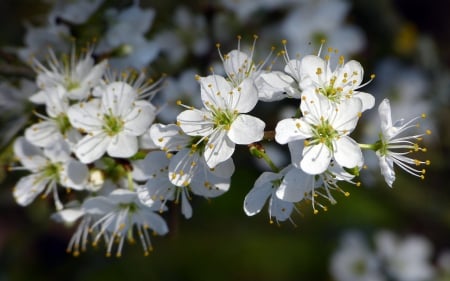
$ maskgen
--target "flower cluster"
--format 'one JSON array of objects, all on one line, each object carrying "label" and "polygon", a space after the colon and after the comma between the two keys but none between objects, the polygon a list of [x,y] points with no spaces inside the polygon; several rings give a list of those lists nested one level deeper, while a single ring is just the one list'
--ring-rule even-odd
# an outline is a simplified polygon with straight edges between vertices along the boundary
[{"label": "flower cluster", "polygon": [[[163,236],[170,230],[162,215],[174,204],[181,204],[181,212],[187,220],[193,216],[192,197],[214,198],[228,192],[236,167],[232,157],[238,145],[247,146],[251,155],[266,161],[272,171],[264,171],[257,179],[243,201],[244,212],[250,216],[259,213],[268,200],[270,222],[294,221],[291,216],[303,201],[310,203],[314,214],[337,202],[335,193],[348,196],[342,185],[362,185],[357,178],[365,165],[363,150],[374,151],[386,182],[391,188],[395,180],[394,164],[409,173],[423,179],[429,160],[418,160],[414,154],[427,151],[421,142],[425,133],[410,133],[422,115],[409,121],[392,122],[389,101],[383,99],[378,108],[381,124],[380,138],[369,144],[358,143],[353,135],[363,114],[375,106],[375,97],[362,90],[374,77],[365,82],[363,66],[355,60],[348,61],[333,48],[323,51],[323,41],[318,54],[290,57],[285,39],[277,57],[283,58],[281,70],[274,70],[275,63],[268,65],[273,53],[261,62],[254,59],[257,36],[248,51],[241,47],[240,36],[238,47],[226,53],[219,51],[223,72],[212,71],[207,76],[196,75],[191,78],[196,83],[201,103],[197,108],[179,100],[175,103],[183,109],[170,124],[159,123],[158,115],[164,108],[153,104],[152,99],[161,86],[161,79],[154,83],[143,71],[125,70],[125,66],[141,67],[156,57],[157,48],[142,37],[150,25],[153,14],[134,5],[124,12],[110,11],[110,16],[117,19],[98,44],[96,53],[91,47],[78,54],[74,46],[69,55],[58,56],[50,49],[46,62],[36,57],[31,64],[36,74],[35,84],[38,89],[29,99],[39,110],[33,111],[39,120],[25,129],[24,135],[16,138],[13,146],[15,155],[21,164],[10,169],[31,172],[19,180],[13,191],[14,199],[22,206],[30,205],[40,194],[43,198],[52,194],[56,210],[52,218],[67,224],[78,223],[67,250],[75,255],[86,250],[88,242],[95,246],[104,240],[107,255],[121,256],[124,242],[140,240],[145,256],[152,250],[149,231]],[[277,121],[274,128],[267,128],[265,120],[252,114],[260,102],[274,103],[287,98],[298,108],[294,116]],[[278,144],[289,148],[290,162],[284,167],[278,167],[265,152],[264,145],[273,140]],[[75,11],[68,13],[62,7],[54,12],[84,22],[84,17]],[[60,189],[75,190],[80,192],[62,194]],[[112,66],[122,70],[117,75]]]}]

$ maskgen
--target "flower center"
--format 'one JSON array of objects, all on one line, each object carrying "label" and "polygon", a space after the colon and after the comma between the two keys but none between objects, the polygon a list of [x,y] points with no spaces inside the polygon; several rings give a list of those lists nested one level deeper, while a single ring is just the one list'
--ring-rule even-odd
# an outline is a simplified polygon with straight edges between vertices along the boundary
[{"label": "flower center", "polygon": [[69,92],[76,89],[80,88],[80,84],[79,81],[77,81],[73,80],[68,77],[66,77],[65,82],[65,87]]},{"label": "flower center", "polygon": [[68,116],[66,114],[60,113],[55,119],[58,125],[58,127],[60,131],[63,135],[72,128],[72,127],[69,120]]},{"label": "flower center", "polygon": [[213,122],[214,120],[214,128],[219,128],[227,130],[229,130],[231,125],[238,115],[238,112],[234,111],[224,110],[217,110],[213,112],[214,117]]},{"label": "flower center", "polygon": [[106,133],[110,136],[112,136],[116,135],[122,131],[123,129],[124,123],[122,119],[118,117],[111,114],[104,114],[103,118],[104,124],[103,128]]},{"label": "flower center", "polygon": [[322,120],[320,124],[316,126],[313,126],[313,133],[314,135],[311,141],[311,144],[320,142],[321,143],[325,144],[331,151],[333,147],[332,140],[338,138],[339,134],[331,125],[328,120]]}]

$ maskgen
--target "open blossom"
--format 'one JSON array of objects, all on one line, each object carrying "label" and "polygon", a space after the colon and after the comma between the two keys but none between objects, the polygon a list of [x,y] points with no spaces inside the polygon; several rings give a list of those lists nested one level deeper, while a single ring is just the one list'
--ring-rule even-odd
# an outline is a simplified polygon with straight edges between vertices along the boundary
[{"label": "open blossom", "polygon": [[300,108],[303,114],[302,118],[290,118],[282,120],[277,124],[275,131],[275,139],[279,144],[284,144],[298,140],[304,140],[304,147],[299,165],[302,170],[310,174],[320,174],[327,170],[332,159],[342,167],[350,168],[361,167],[363,162],[363,158],[361,150],[356,142],[348,136],[354,129],[361,114],[362,106],[362,102],[358,99],[346,99],[339,103],[333,103],[324,96],[309,92],[303,94]]},{"label": "open blossom", "polygon": [[[422,165],[430,165],[430,160],[423,161],[406,156],[413,152],[427,151],[417,143],[420,142],[425,134],[424,134],[405,135],[405,132],[413,128],[417,127],[416,121],[420,118],[424,118],[426,116],[423,114],[406,122],[402,119],[398,120],[393,125],[392,120],[390,103],[388,99],[384,99],[380,104],[378,110],[381,123],[381,127],[380,140],[375,144],[375,148],[379,161],[381,172],[387,184],[391,187],[395,179],[394,163],[395,164],[407,172],[413,175],[423,179],[426,170],[418,167]],[[432,133],[427,129],[426,134]]]},{"label": "open blossom", "polygon": [[[261,174],[255,182],[252,189],[250,191],[246,196],[244,200],[244,211],[249,217],[258,214],[262,209],[267,201],[269,200],[269,207],[268,207],[270,222],[272,222],[272,216],[278,222],[290,219],[290,216],[295,207],[294,203],[279,198],[276,194],[281,186],[287,184],[297,184],[297,182],[288,182],[282,180],[288,173],[293,172],[295,173],[301,171],[290,165],[289,165],[278,173],[270,172],[265,172]],[[308,186],[302,186],[306,190]]]},{"label": "open blossom", "polygon": [[58,196],[58,185],[68,188],[79,190],[83,189],[88,177],[88,169],[85,165],[74,159],[70,155],[70,150],[68,144],[62,141],[54,143],[53,146],[42,149],[35,146],[28,142],[24,137],[19,137],[14,144],[14,152],[22,164],[24,169],[31,171],[33,173],[21,178],[14,188],[13,194],[15,199],[20,205],[25,206],[29,205],[41,192],[45,196],[51,193],[53,194],[55,205],[58,210],[64,208]]},{"label": "open blossom", "polygon": [[107,65],[106,61],[95,64],[92,54],[92,50],[89,48],[81,58],[77,58],[75,49],[74,48],[69,56],[64,56],[60,59],[56,57],[54,52],[51,48],[49,51],[49,58],[47,62],[47,66],[34,59],[34,68],[37,73],[36,83],[41,90],[30,98],[34,103],[45,103],[46,100],[45,96],[49,94],[47,90],[58,86],[62,86],[66,92],[66,98],[79,100],[87,98],[91,93],[92,88],[99,84],[104,73]]},{"label": "open blossom", "polygon": [[[359,186],[360,182],[354,182],[353,180],[355,176],[345,170],[332,160],[329,166],[323,173],[314,175],[306,173],[302,170],[300,165],[302,156],[303,145],[303,141],[300,140],[288,143],[290,152],[293,168],[288,171],[283,178],[281,183],[276,192],[277,197],[284,201],[297,203],[303,200],[310,200],[315,214],[319,213],[317,207],[326,211],[327,209],[326,205],[322,203],[317,199],[324,199],[332,204],[337,203],[331,192],[339,192],[349,197],[349,193],[343,190],[339,185],[340,182],[347,182]],[[358,170],[362,167],[356,167],[355,173],[358,173]]]},{"label": "open blossom", "polygon": [[66,96],[66,90],[60,85],[47,90],[47,94],[45,97],[46,111],[48,116],[37,114],[42,120],[34,124],[25,130],[25,136],[28,141],[37,146],[44,147],[52,146],[55,142],[62,141],[66,141],[72,145],[82,137],[77,130],[72,127],[67,116],[67,111],[69,107],[69,102]]},{"label": "open blossom", "polygon": [[87,134],[76,144],[74,149],[76,155],[81,162],[86,163],[90,163],[100,158],[106,152],[109,156],[123,158],[133,156],[138,150],[138,136],[143,135],[153,121],[155,116],[155,107],[147,101],[137,99],[139,98],[137,90],[125,82],[112,82],[104,87],[101,98],[95,98],[85,102],[81,102],[70,107],[68,111],[68,116],[72,125]]},{"label": "open blossom", "polygon": [[[244,79],[237,88],[223,77],[218,75],[211,75],[206,77],[198,77],[201,87],[201,96],[204,107],[201,109],[195,109],[191,108],[180,113],[177,118],[177,123],[186,134],[192,136],[201,136],[207,142],[203,154],[209,167],[213,168],[218,164],[225,161],[230,158],[235,149],[235,144],[249,144],[261,140],[263,136],[265,124],[262,120],[253,116],[246,114],[254,108],[258,100],[258,95],[252,79]],[[240,79],[237,75],[236,79]]]},{"label": "open blossom", "polygon": [[301,80],[300,85],[304,92],[320,93],[329,99],[334,102],[339,102],[351,98],[358,98],[362,104],[361,112],[373,107],[375,100],[373,96],[367,93],[358,90],[368,83],[362,84],[364,73],[363,69],[360,63],[354,60],[344,63],[344,57],[340,56],[336,67],[333,71],[330,66],[330,55],[326,55],[325,59],[314,55],[309,55],[304,57],[298,62],[293,61],[289,62],[288,67],[292,68],[299,67],[299,71]]},{"label": "open blossom", "polygon": [[123,244],[126,238],[131,243],[135,242],[134,233],[134,229],[137,229],[137,234],[142,245],[145,255],[148,255],[152,248],[148,230],[153,230],[155,234],[164,235],[169,231],[166,223],[160,215],[155,212],[159,206],[151,207],[142,204],[139,200],[136,193],[132,191],[123,189],[117,189],[107,196],[99,196],[87,199],[82,206],[85,212],[98,218],[92,224],[90,228],[98,230],[93,239],[93,244],[97,245],[101,238],[105,239],[107,246],[106,256],[111,256],[113,245],[117,242],[116,256],[121,256]]}]

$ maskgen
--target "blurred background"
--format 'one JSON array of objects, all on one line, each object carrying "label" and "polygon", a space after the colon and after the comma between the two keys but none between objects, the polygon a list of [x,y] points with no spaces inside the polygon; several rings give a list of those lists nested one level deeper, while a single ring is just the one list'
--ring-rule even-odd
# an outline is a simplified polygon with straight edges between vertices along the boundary
[{"label": "blurred background", "polygon": [[[72,3],[92,1],[68,1],[2,0],[0,4],[0,66],[1,128],[0,213],[0,281],[27,280],[182,280],[186,281],[217,280],[338,280],[450,280],[450,152],[450,21],[448,16],[450,1],[432,1],[383,0],[375,1],[301,0],[137,1],[99,1],[96,7],[66,8]],[[12,188],[20,175],[6,170],[12,160],[11,141],[23,132],[32,109],[25,101],[34,90],[26,81],[32,82],[35,74],[27,65],[27,59],[50,46],[62,51],[67,50],[62,41],[74,36],[78,43],[95,41],[109,54],[120,51],[118,46],[106,46],[103,40],[108,36],[122,42],[133,42],[125,32],[108,33],[117,13],[133,4],[153,12],[150,22],[136,22],[136,29],[140,29],[144,40],[134,49],[145,48],[146,52],[127,61],[114,61],[118,68],[129,65],[145,69],[152,77],[167,73],[168,85],[162,90],[170,105],[181,95],[186,104],[199,102],[192,98],[199,92],[193,74],[208,75],[209,67],[221,62],[214,44],[220,42],[223,54],[237,46],[237,34],[242,36],[241,44],[246,47],[253,43],[253,33],[258,35],[254,58],[264,60],[273,46],[281,50],[281,39],[288,39],[287,49],[292,56],[317,52],[321,39],[325,38],[328,46],[338,49],[342,55],[359,60],[364,67],[367,81],[372,72],[377,78],[363,89],[376,97],[376,107],[384,97],[391,98],[394,119],[402,118],[409,119],[424,112],[429,117],[421,123],[423,128],[432,130],[432,135],[424,140],[429,152],[420,156],[431,161],[423,181],[397,168],[397,179],[391,190],[379,175],[377,163],[368,155],[366,161],[369,168],[361,173],[362,187],[344,186],[351,196],[335,195],[338,203],[314,216],[310,205],[299,206],[300,213],[292,216],[293,223],[270,224],[266,209],[254,217],[247,217],[243,210],[243,200],[260,173],[269,169],[265,164],[252,159],[245,147],[239,148],[234,156],[237,168],[230,189],[226,194],[211,200],[193,199],[194,215],[190,220],[185,220],[175,206],[166,216],[171,233],[163,237],[153,237],[154,252],[148,257],[143,256],[140,245],[126,245],[122,258],[106,258],[104,246],[92,247],[77,258],[65,252],[74,228],[68,228],[49,219],[54,210],[53,203],[39,199],[25,209],[17,205],[12,196]],[[262,104],[254,111],[273,129],[282,114],[296,107],[296,102],[284,101],[277,104]],[[378,131],[376,108],[363,118],[354,138],[365,143],[376,141]],[[268,144],[268,154],[281,165],[287,162],[286,148]],[[159,118],[161,122],[173,122],[177,109],[169,107]],[[384,264],[371,267],[375,255],[386,255]],[[357,267],[346,260],[360,261]],[[382,245],[401,254],[396,256]],[[155,102],[165,99],[157,96]]]}]

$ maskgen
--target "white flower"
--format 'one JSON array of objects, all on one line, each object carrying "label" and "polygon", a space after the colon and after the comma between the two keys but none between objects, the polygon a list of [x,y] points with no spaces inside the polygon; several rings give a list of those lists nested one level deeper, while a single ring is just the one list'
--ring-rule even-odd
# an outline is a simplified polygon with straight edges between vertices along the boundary
[{"label": "white flower", "polygon": [[375,101],[374,96],[357,90],[368,83],[361,84],[363,79],[364,72],[360,63],[354,60],[344,63],[344,57],[340,55],[338,63],[335,69],[331,71],[330,62],[330,55],[326,55],[324,60],[320,56],[310,55],[303,57],[298,63],[294,60],[288,62],[286,68],[289,68],[292,73],[298,72],[299,82],[300,87],[304,92],[319,93],[323,95],[332,101],[338,103],[347,99],[353,98],[357,98],[361,100],[362,106],[361,113],[373,107]]},{"label": "white flower", "polygon": [[36,103],[45,103],[45,96],[51,94],[45,90],[60,86],[65,89],[67,98],[81,100],[87,98],[91,93],[91,89],[99,84],[106,68],[106,60],[95,65],[92,55],[92,50],[88,49],[81,58],[77,58],[75,48],[73,48],[70,56],[64,56],[58,59],[52,49],[49,49],[49,57],[47,61],[48,67],[35,59],[33,67],[37,73],[36,83],[41,90],[29,99]]},{"label": "white flower", "polygon": [[[412,152],[426,151],[426,148],[420,147],[419,142],[425,134],[405,135],[404,132],[412,128],[416,128],[418,126],[415,122],[420,118],[424,118],[426,116],[423,114],[406,122],[402,118],[393,124],[391,117],[391,111],[389,99],[384,99],[380,104],[378,110],[381,122],[381,129],[380,140],[375,144],[373,149],[375,150],[378,157],[382,175],[387,183],[391,188],[395,178],[394,164],[395,164],[407,172],[424,180],[425,169],[419,169],[418,167],[422,165],[430,165],[430,160],[423,161],[405,156]],[[426,134],[432,133],[427,129]]]},{"label": "white flower", "polygon": [[[285,174],[277,191],[276,194],[281,200],[296,203],[302,200],[310,200],[315,214],[319,213],[318,212],[317,206],[327,212],[327,206],[323,204],[317,199],[323,198],[333,204],[337,202],[330,192],[337,191],[347,196],[351,195],[339,187],[339,182],[344,181],[359,186],[360,182],[353,182],[352,179],[356,176],[347,172],[333,161],[331,161],[329,167],[323,173],[315,175],[305,173],[300,166],[302,155],[303,145],[303,141],[295,141],[288,143],[289,147],[293,166],[297,169],[291,169]],[[356,167],[355,173],[357,173],[361,167]]]},{"label": "white flower", "polygon": [[369,248],[366,241],[363,238],[360,233],[352,232],[347,232],[341,239],[339,248],[332,254],[330,265],[330,271],[335,281],[382,281],[386,280],[381,272],[380,263],[376,256]]},{"label": "white flower", "polygon": [[[218,164],[230,158],[235,149],[235,144],[249,144],[260,140],[263,138],[265,123],[258,118],[246,114],[254,108],[258,100],[258,96],[252,79],[245,79],[236,87],[221,76],[215,75],[211,75],[207,77],[198,77],[201,85],[201,95],[204,106],[202,109],[188,109],[179,114],[177,118],[177,123],[186,134],[192,136],[202,136],[207,143],[203,154],[209,167],[213,168]],[[235,83],[241,79],[241,75],[233,75]],[[232,64],[226,68],[233,69]]]},{"label": "white flower", "polygon": [[67,116],[67,111],[69,107],[69,102],[66,96],[66,90],[60,85],[46,90],[47,95],[45,97],[46,110],[48,117],[40,114],[35,114],[39,117],[43,119],[25,130],[25,136],[28,141],[37,146],[44,147],[52,146],[55,142],[62,141],[66,141],[73,146],[81,137],[78,131],[72,127]]},{"label": "white flower", "polygon": [[[148,180],[145,186],[148,188],[148,195],[158,198],[165,201],[167,197],[169,200],[178,199],[181,193],[183,200],[189,197],[187,191],[189,191],[196,195],[209,198],[218,196],[229,190],[231,176],[234,171],[234,165],[232,159],[228,159],[220,163],[214,168],[209,168],[202,154],[205,148],[205,142],[199,137],[186,136],[179,127],[173,124],[168,125],[154,124],[150,130],[150,134],[154,142],[166,153],[153,152],[148,154],[146,158],[140,162],[139,174],[142,174]],[[168,195],[155,197],[156,193],[164,193]],[[182,200],[182,209],[187,209]],[[166,159],[161,159],[164,154]]]},{"label": "white flower", "polygon": [[415,235],[411,235],[401,240],[397,238],[394,234],[388,231],[382,231],[376,234],[375,240],[377,248],[377,253],[384,263],[388,276],[392,277],[394,280],[405,281],[419,281],[434,280],[435,271],[431,263],[432,246],[430,242],[423,237]]},{"label": "white flower", "polygon": [[[255,182],[252,189],[250,191],[246,196],[244,200],[244,211],[249,217],[258,214],[262,209],[268,199],[269,199],[269,205],[268,209],[270,222],[272,223],[272,217],[274,217],[277,222],[281,221],[290,220],[290,216],[295,207],[294,202],[285,201],[276,196],[277,191],[283,183],[283,178],[291,171],[300,171],[291,165],[289,165],[278,173],[270,172],[265,172],[261,174]],[[305,189],[309,187],[304,186]]]},{"label": "white flower", "polygon": [[343,0],[318,0],[314,1],[308,1],[303,5],[295,5],[284,18],[279,28],[277,29],[282,37],[288,40],[289,48],[293,50],[297,50],[302,53],[310,53],[311,45],[315,48],[320,47],[322,39],[327,41],[329,45],[336,46],[343,55],[353,54],[362,50],[365,44],[365,37],[360,28],[354,25],[347,24],[345,20],[351,8],[351,2]]},{"label": "white flower", "polygon": [[147,230],[153,230],[155,234],[164,235],[169,231],[166,222],[154,211],[160,206],[148,207],[140,202],[135,192],[123,189],[117,189],[106,197],[100,196],[87,199],[82,205],[83,210],[90,215],[94,216],[94,220],[89,229],[98,230],[93,240],[93,245],[96,246],[101,238],[105,239],[107,246],[106,256],[110,256],[112,252],[114,244],[118,243],[116,254],[117,258],[121,256],[124,240],[127,239],[130,243],[134,243],[134,229],[136,229],[138,237],[141,242],[145,255],[148,255],[152,248],[149,235]]},{"label": "white flower", "polygon": [[17,53],[20,59],[25,63],[29,63],[31,59],[44,59],[47,55],[48,46],[51,46],[52,50],[58,52],[67,52],[70,48],[70,42],[71,34],[68,26],[61,24],[57,24],[50,21],[48,25],[40,27],[34,27],[28,24],[26,26],[26,33],[24,39],[26,47],[17,49]]},{"label": "white flower", "polygon": [[109,54],[113,56],[108,60],[111,66],[119,70],[124,70],[130,67],[137,69],[142,69],[155,59],[159,51],[159,44],[146,38],[145,34],[149,29],[153,21],[155,13],[153,9],[141,9],[137,0],[133,5],[121,11],[110,9],[105,13],[109,16],[109,21],[110,25],[102,39],[100,40],[96,49],[96,54],[99,55]]},{"label": "white flower", "polygon": [[86,22],[91,15],[93,13],[97,10],[104,0],[83,0],[73,1],[57,0],[52,9],[49,16],[50,21],[56,21],[56,19],[61,18],[72,23],[78,24],[82,24]]},{"label": "white flower", "polygon": [[13,190],[13,194],[18,204],[25,206],[29,205],[42,192],[45,197],[52,191],[56,207],[59,211],[63,206],[59,199],[57,187],[59,184],[67,188],[72,188],[78,190],[83,189],[88,177],[88,169],[85,165],[70,157],[70,150],[68,144],[62,141],[54,143],[54,145],[43,150],[31,144],[25,138],[21,137],[14,142],[14,152],[16,156],[22,164],[24,169],[31,171],[33,173],[21,178]]},{"label": "white flower", "polygon": [[314,93],[305,93],[302,98],[302,102],[300,108],[303,114],[302,118],[290,118],[282,120],[278,123],[275,129],[275,139],[279,144],[284,144],[298,140],[305,140],[305,146],[302,153],[302,157],[299,165],[301,169],[310,174],[321,174],[328,168],[331,160],[334,159],[338,165],[348,168],[362,167],[363,159],[361,150],[356,142],[348,136],[354,129],[361,114],[362,104],[359,99],[348,99],[341,102],[339,104],[333,103],[322,95],[318,95]]},{"label": "white flower", "polygon": [[133,156],[138,150],[138,136],[142,135],[149,127],[155,116],[155,107],[147,101],[140,100],[136,89],[123,82],[112,82],[104,87],[101,99],[96,98],[88,101],[76,104],[69,108],[68,113],[69,120],[73,126],[81,130],[87,134],[77,143],[74,149],[79,160],[84,163],[90,163],[100,158],[106,151],[109,156],[114,157],[125,158]]}]

